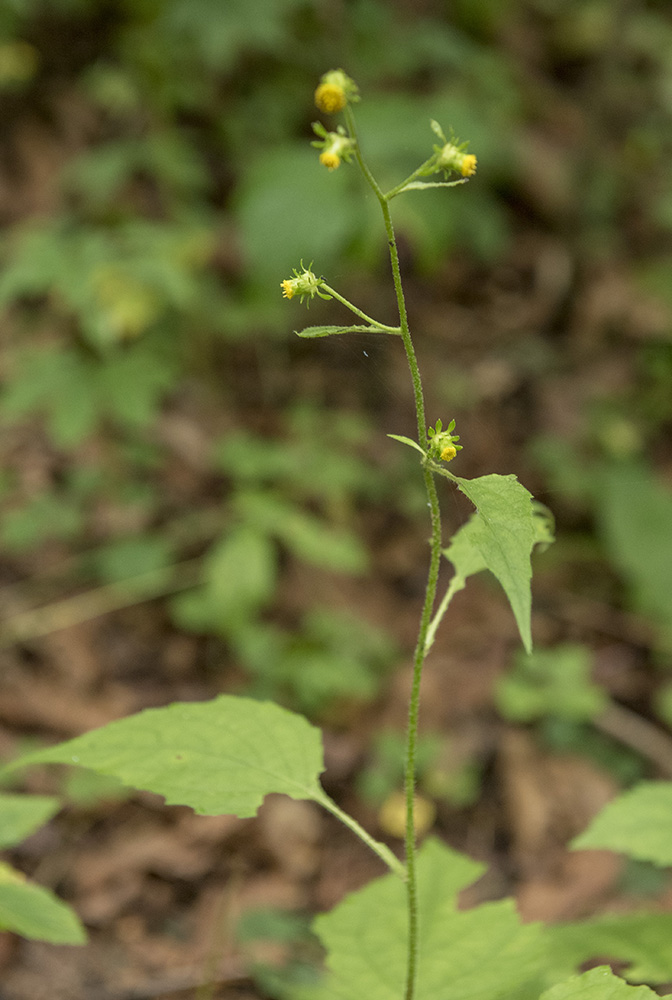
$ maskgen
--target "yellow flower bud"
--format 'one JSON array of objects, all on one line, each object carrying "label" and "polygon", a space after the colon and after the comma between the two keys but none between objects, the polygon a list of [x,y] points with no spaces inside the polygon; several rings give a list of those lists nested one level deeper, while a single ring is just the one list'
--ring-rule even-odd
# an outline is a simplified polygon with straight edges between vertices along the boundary
[{"label": "yellow flower bud", "polygon": [[286,279],[281,282],[282,293],[284,298],[291,299],[295,293],[294,288],[292,285],[292,279]]},{"label": "yellow flower bud", "polygon": [[457,451],[454,446],[450,445],[443,448],[440,455],[441,460],[449,462],[456,457]]}]

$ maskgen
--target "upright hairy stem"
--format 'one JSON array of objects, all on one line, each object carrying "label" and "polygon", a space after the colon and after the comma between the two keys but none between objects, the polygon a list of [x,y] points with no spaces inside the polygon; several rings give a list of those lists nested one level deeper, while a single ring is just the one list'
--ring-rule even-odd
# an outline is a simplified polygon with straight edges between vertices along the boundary
[{"label": "upright hairy stem", "polygon": [[[416,762],[422,669],[427,649],[427,637],[436,595],[441,553],[441,527],[439,501],[433,476],[428,467],[422,466],[431,519],[431,555],[424,601],[413,662],[413,676],[409,706],[405,774],[406,817],[405,846],[407,873],[407,895],[409,924],[407,974],[405,1000],[414,1000],[417,974],[418,942],[418,918],[417,859],[414,814],[414,803],[416,776]],[[386,230],[399,316],[401,334],[412,380],[420,446],[426,452],[428,445],[424,399],[420,373],[409,327],[401,278],[398,251],[388,203],[388,196],[384,195],[362,158],[357,144],[355,154],[359,165],[380,203]],[[351,109],[347,107],[345,113],[351,137],[356,139],[355,124]]]}]

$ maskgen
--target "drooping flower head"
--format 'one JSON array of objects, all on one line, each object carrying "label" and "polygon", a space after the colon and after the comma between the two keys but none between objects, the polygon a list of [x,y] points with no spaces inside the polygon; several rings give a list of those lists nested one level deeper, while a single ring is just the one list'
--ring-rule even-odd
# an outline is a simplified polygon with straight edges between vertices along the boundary
[{"label": "drooping flower head", "polygon": [[323,279],[319,278],[309,268],[305,269],[301,261],[300,266],[301,270],[293,269],[293,277],[286,279],[281,282],[282,295],[287,299],[291,299],[298,294],[301,304],[306,297],[310,300],[316,295],[324,299],[331,299],[331,296],[321,291],[323,283]]},{"label": "drooping flower head", "polygon": [[342,126],[338,126],[337,130],[330,132],[318,121],[312,124],[314,133],[322,138],[311,143],[315,147],[321,150],[319,160],[330,172],[340,166],[341,161],[349,162],[354,152],[355,146],[355,140],[348,136]]},{"label": "drooping flower head", "polygon": [[468,142],[460,143],[451,130],[451,137],[448,141],[437,121],[431,121],[431,128],[441,141],[442,145],[434,145],[434,172],[443,171],[446,177],[451,172],[457,172],[464,178],[472,177],[476,172],[477,166],[476,155],[465,152],[469,144]]},{"label": "drooping flower head", "polygon": [[338,69],[329,71],[323,75],[315,92],[315,104],[320,111],[329,114],[333,114],[343,110],[348,103],[359,99],[357,86],[353,80],[345,74],[343,70]]}]

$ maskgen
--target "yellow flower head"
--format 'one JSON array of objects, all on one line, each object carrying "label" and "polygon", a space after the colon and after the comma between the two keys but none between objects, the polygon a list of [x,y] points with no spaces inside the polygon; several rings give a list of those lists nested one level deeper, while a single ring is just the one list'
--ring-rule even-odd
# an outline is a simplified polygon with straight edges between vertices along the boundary
[{"label": "yellow flower head", "polygon": [[322,83],[317,88],[315,92],[315,104],[319,110],[329,114],[336,113],[343,110],[347,103],[347,97],[343,88],[337,84],[333,83]]},{"label": "yellow flower head", "polygon": [[474,154],[466,153],[469,142],[460,143],[451,130],[449,141],[446,137],[439,123],[431,120],[430,125],[435,134],[441,140],[441,145],[433,145],[435,156],[429,161],[426,175],[441,170],[446,177],[452,172],[459,173],[465,179],[474,175],[477,167],[477,159]]},{"label": "yellow flower head", "polygon": [[469,177],[475,175],[477,164],[477,157],[472,154],[467,154],[462,156],[462,161],[460,165],[460,172],[463,177]]},{"label": "yellow flower head", "polygon": [[436,423],[435,427],[429,427],[427,432],[429,441],[428,455],[436,461],[438,460],[449,462],[455,458],[459,450],[462,450],[462,446],[457,444],[460,436],[454,433],[455,425],[455,420],[451,420],[447,428],[443,429],[442,421],[439,419]]},{"label": "yellow flower head", "polygon": [[295,295],[299,296],[301,303],[306,297],[310,300],[316,295],[325,299],[330,299],[332,296],[322,291],[323,279],[316,276],[310,269],[305,269],[301,261],[301,271],[293,270],[293,277],[286,279],[281,282],[282,295],[287,299],[292,299]]},{"label": "yellow flower head", "polygon": [[320,154],[319,159],[320,163],[326,167],[330,171],[332,171],[340,166],[341,160],[338,154],[329,150],[325,150]]},{"label": "yellow flower head", "polygon": [[319,122],[315,122],[312,129],[320,138],[311,144],[321,150],[319,158],[321,164],[325,166],[330,171],[337,169],[342,161],[349,163],[355,149],[355,140],[348,135],[342,126],[338,126],[336,131],[330,132]]},{"label": "yellow flower head", "polygon": [[315,92],[315,103],[320,111],[330,114],[336,113],[343,110],[349,102],[358,100],[358,88],[354,81],[345,74],[343,70],[338,69],[329,71],[323,75]]}]

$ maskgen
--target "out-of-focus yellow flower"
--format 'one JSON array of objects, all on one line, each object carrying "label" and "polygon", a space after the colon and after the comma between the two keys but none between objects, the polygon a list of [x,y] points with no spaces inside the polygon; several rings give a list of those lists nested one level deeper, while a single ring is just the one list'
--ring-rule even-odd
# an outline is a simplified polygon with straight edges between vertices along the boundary
[{"label": "out-of-focus yellow flower", "polygon": [[329,114],[337,113],[345,107],[347,103],[347,97],[345,92],[342,87],[334,83],[322,83],[317,88],[315,92],[315,104],[319,110]]},{"label": "out-of-focus yellow flower", "polygon": [[[405,837],[406,821],[406,798],[404,792],[396,791],[389,795],[381,807],[378,814],[378,821],[382,830],[389,835],[401,838]],[[417,835],[422,836],[430,830],[434,823],[436,816],[436,809],[433,802],[421,795],[417,794],[414,797],[414,828]]]},{"label": "out-of-focus yellow flower", "polygon": [[328,114],[333,114],[343,110],[349,102],[358,100],[358,88],[354,82],[342,69],[328,71],[323,75],[315,92],[315,103],[319,110]]},{"label": "out-of-focus yellow flower", "polygon": [[292,279],[286,279],[282,281],[281,285],[283,297],[290,299],[294,296],[295,292],[294,288],[292,284]]},{"label": "out-of-focus yellow flower", "polygon": [[441,460],[449,462],[456,457],[457,451],[455,447],[451,445],[443,448],[440,455]]},{"label": "out-of-focus yellow flower", "polygon": [[342,161],[349,162],[355,150],[355,140],[348,135],[342,126],[338,126],[337,130],[329,132],[322,123],[316,121],[313,125],[314,132],[322,138],[312,142],[313,146],[321,150],[319,161],[330,171],[337,169]]},{"label": "out-of-focus yellow flower", "polygon": [[325,150],[320,154],[319,159],[320,163],[326,167],[330,171],[332,171],[340,166],[341,160],[338,154],[330,150]]}]

